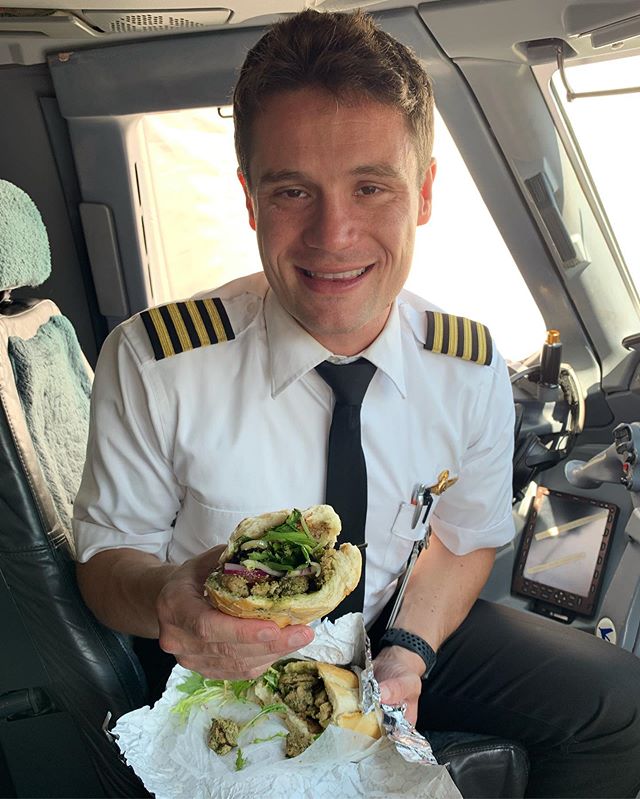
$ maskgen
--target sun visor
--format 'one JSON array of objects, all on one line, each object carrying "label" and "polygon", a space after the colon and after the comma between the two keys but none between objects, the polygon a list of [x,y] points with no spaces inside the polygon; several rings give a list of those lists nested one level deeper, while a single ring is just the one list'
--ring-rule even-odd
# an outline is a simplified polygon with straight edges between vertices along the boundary
[{"label": "sun visor", "polygon": [[48,56],[48,62],[62,115],[67,119],[82,117],[107,117],[229,104],[238,71],[247,52],[263,34],[263,28],[238,28],[157,38],[129,43],[71,52],[61,52]]}]

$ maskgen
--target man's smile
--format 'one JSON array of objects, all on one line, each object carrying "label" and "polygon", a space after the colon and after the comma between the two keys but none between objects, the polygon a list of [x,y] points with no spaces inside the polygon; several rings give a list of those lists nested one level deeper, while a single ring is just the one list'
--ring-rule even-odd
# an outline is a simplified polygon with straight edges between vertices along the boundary
[{"label": "man's smile", "polygon": [[354,269],[342,271],[320,271],[310,270],[303,267],[296,267],[305,277],[309,279],[329,282],[334,283],[342,283],[351,282],[361,277],[372,269],[374,265],[371,264],[366,266],[360,267]]},{"label": "man's smile", "polygon": [[329,280],[347,280],[361,275],[366,271],[367,267],[362,267],[362,268],[349,271],[332,273],[330,272],[316,272],[304,269],[303,270],[306,276],[318,279]]}]

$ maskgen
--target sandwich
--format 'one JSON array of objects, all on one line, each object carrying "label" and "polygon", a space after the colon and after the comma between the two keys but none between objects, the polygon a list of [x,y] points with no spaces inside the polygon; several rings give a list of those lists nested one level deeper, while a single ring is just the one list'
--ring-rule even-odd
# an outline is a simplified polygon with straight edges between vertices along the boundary
[{"label": "sandwich", "polygon": [[327,615],[356,587],[361,575],[362,560],[359,548],[347,543],[334,548],[342,526],[339,517],[330,505],[314,505],[305,510],[289,509],[264,514],[243,520],[233,532],[216,568],[205,581],[205,594],[213,605],[223,612],[236,617],[272,620],[281,628],[291,624],[306,624]]},{"label": "sandwich", "polygon": [[307,748],[331,723],[375,738],[381,737],[381,714],[378,708],[363,715],[359,701],[359,679],[350,669],[321,662],[301,660],[293,660],[273,666],[252,688],[258,702],[264,706],[278,704],[284,708],[283,717],[289,732],[286,739],[286,757],[295,757]]}]

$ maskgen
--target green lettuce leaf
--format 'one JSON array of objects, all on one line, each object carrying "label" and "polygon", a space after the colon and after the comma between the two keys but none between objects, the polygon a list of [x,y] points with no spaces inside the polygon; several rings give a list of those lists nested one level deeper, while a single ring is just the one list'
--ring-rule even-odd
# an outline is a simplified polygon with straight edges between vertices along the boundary
[{"label": "green lettuce leaf", "polygon": [[186,694],[185,698],[179,701],[171,708],[171,712],[176,713],[183,720],[187,719],[193,707],[203,705],[213,699],[220,699],[227,700],[233,698],[240,701],[247,701],[247,691],[257,680],[214,680],[205,678],[195,672],[191,672],[185,681],[176,686],[177,690]]}]

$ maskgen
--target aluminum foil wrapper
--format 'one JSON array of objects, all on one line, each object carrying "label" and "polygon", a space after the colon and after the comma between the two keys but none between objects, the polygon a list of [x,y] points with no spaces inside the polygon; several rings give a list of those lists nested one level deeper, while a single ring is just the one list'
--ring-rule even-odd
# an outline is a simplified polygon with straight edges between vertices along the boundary
[{"label": "aluminum foil wrapper", "polygon": [[381,705],[383,712],[383,725],[387,736],[393,743],[400,755],[407,761],[431,765],[438,765],[429,741],[416,730],[407,720],[404,715],[405,706],[398,707],[386,705]]},{"label": "aluminum foil wrapper", "polygon": [[409,723],[404,714],[407,706],[393,706],[381,704],[379,687],[374,675],[371,647],[361,614],[353,614],[361,617],[356,629],[356,657],[354,661],[354,670],[358,672],[360,681],[360,695],[362,709],[365,714],[379,705],[383,710],[383,724],[387,737],[394,745],[398,753],[407,761],[431,765],[438,765],[429,741]]}]

